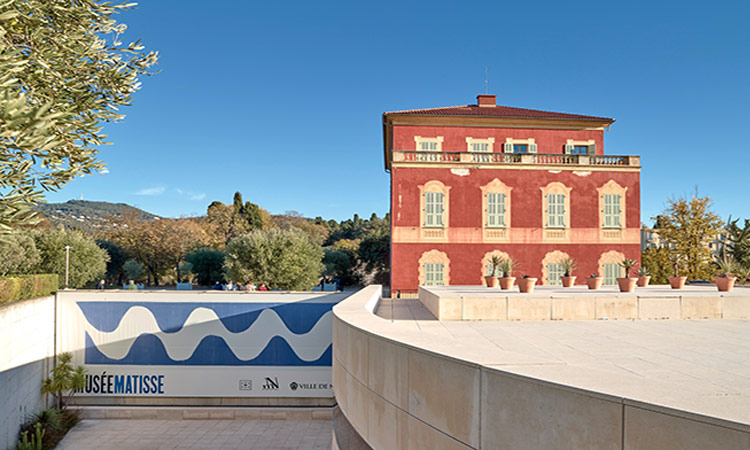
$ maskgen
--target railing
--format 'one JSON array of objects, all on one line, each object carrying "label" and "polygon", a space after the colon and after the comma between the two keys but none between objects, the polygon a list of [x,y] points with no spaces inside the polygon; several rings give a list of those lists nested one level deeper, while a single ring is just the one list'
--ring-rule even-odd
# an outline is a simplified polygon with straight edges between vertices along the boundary
[{"label": "railing", "polygon": [[456,152],[436,152],[416,151],[411,152],[404,152],[404,161],[415,162],[460,162],[460,153]]},{"label": "railing", "polygon": [[506,153],[452,152],[407,151],[393,150],[393,162],[413,162],[446,163],[493,164],[529,164],[559,166],[615,166],[636,167],[640,165],[639,156],[604,155],[541,154],[527,153],[524,154]]},{"label": "railing", "polygon": [[472,162],[483,163],[521,163],[521,154],[501,153],[471,153],[472,158]]}]

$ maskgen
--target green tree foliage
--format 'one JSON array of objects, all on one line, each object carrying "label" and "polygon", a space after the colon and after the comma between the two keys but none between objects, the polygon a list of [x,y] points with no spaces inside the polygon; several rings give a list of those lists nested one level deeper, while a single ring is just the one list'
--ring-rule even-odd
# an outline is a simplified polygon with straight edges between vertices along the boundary
[{"label": "green tree foliage", "polygon": [[670,262],[671,255],[669,249],[665,247],[656,248],[655,246],[642,251],[641,258],[641,266],[647,269],[651,277],[651,284],[668,284],[668,277],[673,276],[673,268]]},{"label": "green tree foliage", "polygon": [[64,286],[65,278],[65,268],[66,246],[70,246],[69,277],[70,287],[82,287],[101,278],[106,273],[106,265],[109,259],[107,251],[99,247],[93,238],[85,236],[81,231],[58,229],[44,232],[36,232],[32,234],[36,247],[39,251],[40,258],[34,269],[36,273],[53,273],[58,275],[60,286]]},{"label": "green tree foliage", "polygon": [[15,233],[0,235],[0,276],[26,274],[30,273],[39,260],[39,253],[33,240],[27,233]]},{"label": "green tree foliage", "polygon": [[680,273],[691,279],[712,279],[715,272],[711,264],[712,256],[708,245],[722,229],[724,224],[720,217],[710,210],[711,200],[707,197],[699,197],[696,193],[689,200],[685,198],[669,199],[666,210],[657,218],[658,233],[671,248],[670,249],[674,254],[672,259],[678,259],[684,262],[685,268],[685,273]]},{"label": "green tree foliage", "polygon": [[331,246],[325,248],[324,264],[326,267],[325,275],[338,279],[344,285],[357,285],[361,283],[363,278],[363,264],[359,261],[358,256],[359,240],[342,239],[337,241]]},{"label": "green tree foliage", "polygon": [[123,265],[123,273],[127,281],[132,280],[136,282],[140,281],[144,275],[145,271],[143,264],[136,260],[132,259],[128,259]]},{"label": "green tree foliage", "polygon": [[292,229],[288,230],[272,229],[267,231],[256,230],[236,238],[227,245],[227,271],[230,278],[239,282],[254,281],[258,283],[264,282],[273,289],[294,290],[308,290],[315,286],[324,267],[322,263],[323,252],[320,246],[310,240],[307,234],[301,231]]},{"label": "green tree foliage", "polygon": [[207,216],[209,223],[213,224],[215,231],[219,236],[219,241],[226,244],[236,237],[253,230],[266,229],[270,228],[271,222],[270,214],[255,204],[250,202],[243,202],[242,196],[240,192],[235,192],[232,205],[226,205],[218,201],[211,202],[207,210]]},{"label": "green tree foliage", "polygon": [[105,278],[109,285],[120,285],[123,283],[125,274],[123,266],[128,259],[127,251],[121,246],[114,242],[106,240],[96,240],[97,245],[107,251],[110,260],[107,262]]},{"label": "green tree foliage", "polygon": [[273,223],[279,228],[284,230],[297,229],[306,233],[312,241],[321,246],[327,239],[329,234],[328,227],[313,220],[305,218],[297,211],[286,211],[285,215],[276,215],[272,217]]},{"label": "green tree foliage", "polygon": [[374,274],[374,282],[382,284],[389,284],[390,252],[390,234],[387,229],[380,229],[364,237],[360,243],[358,249],[358,257],[364,263],[366,270]]},{"label": "green tree foliage", "polygon": [[726,239],[725,248],[729,255],[731,255],[738,264],[744,268],[750,268],[750,220],[745,219],[743,228],[738,225],[739,219],[731,220],[731,218],[727,221],[726,232]]},{"label": "green tree foliage", "polygon": [[192,272],[196,274],[197,278],[198,284],[204,286],[209,286],[217,281],[224,282],[224,274],[225,254],[221,251],[209,249],[199,249],[187,255],[186,259],[192,266]]},{"label": "green tree foliage", "polygon": [[105,143],[101,128],[103,122],[112,122],[124,118],[119,108],[130,104],[133,92],[139,88],[138,76],[146,73],[157,60],[156,52],[145,53],[138,41],[125,45],[119,40],[126,27],[113,19],[114,15],[133,6],[129,4],[116,5],[95,0],[26,0],[3,2],[0,6],[0,135],[0,232],[35,221],[31,206],[39,201],[43,192],[60,188],[74,177],[83,176],[104,167],[97,159],[98,147]]}]

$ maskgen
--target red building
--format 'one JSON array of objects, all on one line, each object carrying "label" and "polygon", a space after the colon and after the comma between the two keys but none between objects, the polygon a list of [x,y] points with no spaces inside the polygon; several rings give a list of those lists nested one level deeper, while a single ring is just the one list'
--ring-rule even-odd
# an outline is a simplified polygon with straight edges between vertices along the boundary
[{"label": "red building", "polygon": [[640,157],[604,155],[603,135],[614,119],[499,106],[494,95],[478,95],[476,105],[388,112],[383,114],[385,166],[391,175],[391,291],[403,294],[416,292],[418,286],[427,284],[466,285],[484,284],[489,259],[494,255],[513,258],[517,263],[516,277],[527,275],[539,278],[537,284],[559,284],[563,259],[569,257],[576,260],[579,285],[593,272],[605,277],[605,284],[616,284],[615,278],[623,275],[618,263],[625,257],[640,261]]}]

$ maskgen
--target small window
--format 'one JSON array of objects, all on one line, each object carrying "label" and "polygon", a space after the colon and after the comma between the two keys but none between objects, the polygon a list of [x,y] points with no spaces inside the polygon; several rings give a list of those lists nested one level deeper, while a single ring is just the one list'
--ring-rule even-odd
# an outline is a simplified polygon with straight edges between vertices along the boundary
[{"label": "small window", "polygon": [[603,285],[617,285],[617,278],[621,278],[621,266],[616,263],[603,264],[604,274],[604,278]]},{"label": "small window", "polygon": [[440,286],[444,285],[444,279],[443,275],[444,265],[440,263],[425,263],[425,286]]},{"label": "small window", "polygon": [[487,193],[487,227],[506,227],[505,213],[506,193]]},{"label": "small window", "polygon": [[621,228],[621,196],[618,194],[603,194],[603,213],[604,221],[603,228]]},{"label": "small window", "polygon": [[557,263],[547,264],[547,277],[549,285],[558,286],[563,284],[561,278],[564,274],[564,265]]},{"label": "small window", "polygon": [[439,192],[425,192],[425,227],[443,227],[444,221],[443,222],[444,203],[444,194]]},{"label": "small window", "polygon": [[528,144],[513,144],[513,153],[528,153]]},{"label": "small window", "polygon": [[547,228],[565,228],[565,194],[547,194]]},{"label": "small window", "polygon": [[587,145],[574,145],[573,147],[572,154],[577,155],[587,155],[589,151],[589,146]]},{"label": "small window", "polygon": [[478,152],[485,153],[490,152],[490,148],[489,143],[485,142],[475,142],[471,143],[471,151],[474,152]]},{"label": "small window", "polygon": [[434,141],[420,141],[419,144],[419,150],[422,151],[438,151],[438,142]]}]

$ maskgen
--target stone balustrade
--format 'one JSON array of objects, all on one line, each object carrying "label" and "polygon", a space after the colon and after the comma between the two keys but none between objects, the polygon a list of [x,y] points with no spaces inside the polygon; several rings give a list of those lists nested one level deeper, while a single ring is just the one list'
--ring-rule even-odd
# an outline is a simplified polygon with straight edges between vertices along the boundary
[{"label": "stone balustrade", "polygon": [[587,166],[640,167],[640,156],[604,155],[541,154],[534,154],[530,153],[522,154],[507,153],[453,152],[441,151],[437,152],[425,151],[405,151],[393,150],[393,162],[414,163],[448,163],[452,164],[461,163],[489,165],[532,165],[555,166]]}]

